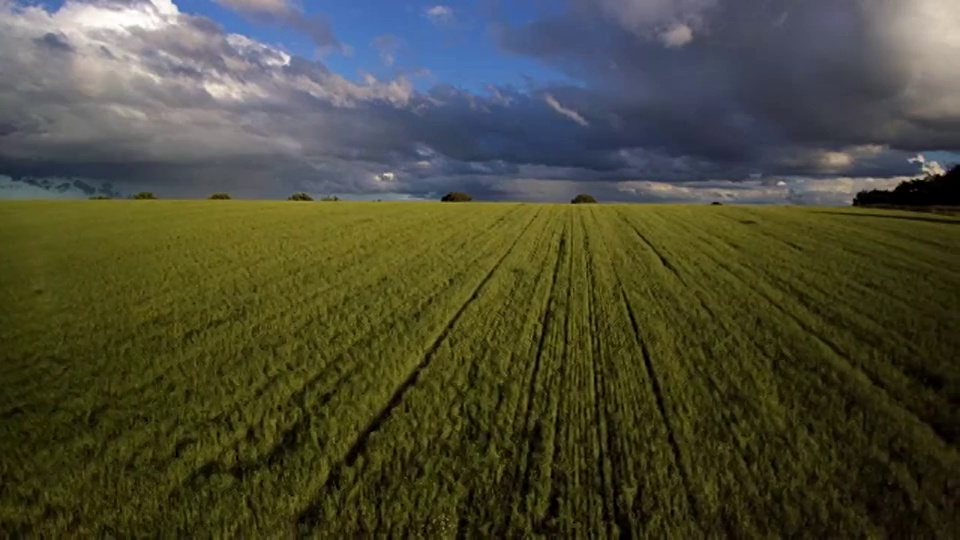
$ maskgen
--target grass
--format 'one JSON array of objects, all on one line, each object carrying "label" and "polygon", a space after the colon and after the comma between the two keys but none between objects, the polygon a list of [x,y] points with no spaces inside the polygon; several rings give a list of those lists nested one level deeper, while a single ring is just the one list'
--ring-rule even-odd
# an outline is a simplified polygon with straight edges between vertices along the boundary
[{"label": "grass", "polygon": [[433,537],[476,536],[843,536],[947,537],[960,528],[960,263],[958,218],[904,219],[899,211],[768,207],[379,203],[301,204],[233,201],[105,201],[0,203],[0,531],[4,536],[265,535],[365,536],[384,533]]}]

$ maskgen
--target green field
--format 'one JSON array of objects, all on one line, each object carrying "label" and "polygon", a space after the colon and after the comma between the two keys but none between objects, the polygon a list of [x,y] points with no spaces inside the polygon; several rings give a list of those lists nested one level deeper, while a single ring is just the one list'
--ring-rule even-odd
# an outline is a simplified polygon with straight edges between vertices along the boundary
[{"label": "green field", "polygon": [[598,536],[697,537],[708,536],[957,537],[960,516],[960,218],[892,211],[785,207],[183,201],[87,201],[0,203],[0,536],[288,536],[306,533],[329,539],[385,534],[436,537]]}]

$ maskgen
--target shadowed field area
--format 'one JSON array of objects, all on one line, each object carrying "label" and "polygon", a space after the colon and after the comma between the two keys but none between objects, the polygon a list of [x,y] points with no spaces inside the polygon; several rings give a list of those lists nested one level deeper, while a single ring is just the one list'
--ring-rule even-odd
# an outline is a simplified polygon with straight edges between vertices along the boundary
[{"label": "shadowed field area", "polygon": [[44,536],[306,534],[335,538],[386,533],[448,537],[584,536],[836,536],[949,537],[960,528],[960,218],[889,211],[786,207],[384,203],[86,201],[0,203],[0,533]]}]

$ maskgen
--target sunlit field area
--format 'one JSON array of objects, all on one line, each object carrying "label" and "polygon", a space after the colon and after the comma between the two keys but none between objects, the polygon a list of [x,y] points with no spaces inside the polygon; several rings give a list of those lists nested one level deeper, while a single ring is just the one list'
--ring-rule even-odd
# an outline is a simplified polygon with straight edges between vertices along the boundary
[{"label": "sunlit field area", "polygon": [[722,536],[954,537],[960,522],[960,217],[893,211],[786,207],[195,201],[2,202],[0,218],[0,536],[311,535],[334,538],[388,534],[432,537],[607,536],[685,537]]}]

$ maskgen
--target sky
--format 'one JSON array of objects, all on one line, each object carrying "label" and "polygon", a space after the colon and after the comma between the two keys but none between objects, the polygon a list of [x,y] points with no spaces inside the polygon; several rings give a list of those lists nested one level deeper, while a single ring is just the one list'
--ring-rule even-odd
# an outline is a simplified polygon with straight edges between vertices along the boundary
[{"label": "sky", "polygon": [[0,1],[0,198],[79,198],[97,194],[124,196],[147,189],[162,198],[194,198],[225,190],[237,198],[279,199],[297,191],[355,199],[437,199],[449,190],[467,191],[479,200],[564,201],[583,191],[603,201],[847,204],[860,189],[883,188],[960,163],[960,61],[960,2],[953,0],[449,0],[445,2],[402,0],[121,0]]}]

